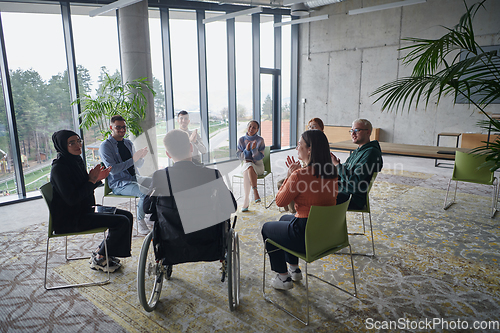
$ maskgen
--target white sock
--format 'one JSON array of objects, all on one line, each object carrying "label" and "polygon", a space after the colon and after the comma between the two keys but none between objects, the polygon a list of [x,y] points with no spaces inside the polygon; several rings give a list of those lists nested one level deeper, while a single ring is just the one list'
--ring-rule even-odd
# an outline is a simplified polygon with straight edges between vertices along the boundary
[{"label": "white sock", "polygon": [[281,281],[283,281],[283,282],[287,280],[289,276],[289,274],[286,275],[278,274]]},{"label": "white sock", "polygon": [[294,272],[296,269],[299,269],[299,265],[295,265],[289,264],[289,267],[290,271]]}]

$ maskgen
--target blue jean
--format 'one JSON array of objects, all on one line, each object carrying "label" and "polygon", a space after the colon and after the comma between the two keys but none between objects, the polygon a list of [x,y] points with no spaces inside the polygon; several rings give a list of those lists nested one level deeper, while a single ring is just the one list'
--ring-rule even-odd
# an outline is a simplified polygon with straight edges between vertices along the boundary
[{"label": "blue jean", "polygon": [[[305,253],[305,229],[307,218],[297,218],[292,215],[283,215],[279,221],[267,222],[264,224],[261,231],[263,240],[269,238],[281,245],[296,252]],[[293,265],[298,265],[298,258],[282,250],[275,250],[278,248],[269,243],[266,243],[266,249],[268,252],[271,264],[271,269],[278,273],[286,273],[288,270],[286,262]]]},{"label": "blue jean", "polygon": [[132,182],[124,186],[111,189],[115,195],[127,195],[134,196],[140,198],[137,207],[137,218],[139,221],[144,219],[145,214],[144,212],[143,205],[144,199],[148,190],[148,189],[136,182]]}]

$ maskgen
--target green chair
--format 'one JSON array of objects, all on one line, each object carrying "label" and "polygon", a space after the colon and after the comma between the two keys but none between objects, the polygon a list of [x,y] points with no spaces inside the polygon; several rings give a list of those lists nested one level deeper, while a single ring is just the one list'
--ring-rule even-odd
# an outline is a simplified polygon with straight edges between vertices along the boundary
[{"label": "green chair", "polygon": [[[309,305],[308,276],[312,276],[334,287],[347,293],[352,296],[356,297],[357,293],[355,276],[351,248],[348,237],[346,219],[346,213],[350,198],[347,202],[333,206],[312,206],[308,218],[305,233],[305,243],[306,253],[299,253],[286,248],[269,238],[265,240],[264,249],[263,295],[265,300],[271,303],[291,316],[306,325],[309,325]],[[307,317],[305,321],[301,319],[275,302],[267,296],[265,292],[266,278],[266,243],[272,244],[280,249],[289,253],[305,261],[306,301],[307,299]],[[308,273],[308,264],[336,252],[349,246],[354,287],[354,294],[333,284],[315,275]]]},{"label": "green chair", "polygon": [[[489,185],[493,186],[493,192],[491,212],[491,218],[493,218],[497,210],[498,193],[498,180],[494,175],[494,173],[490,171],[488,167],[481,167],[486,160],[485,155],[470,154],[457,151],[455,157],[455,162],[452,177],[449,182],[443,208],[445,210],[455,203],[458,181]],[[453,200],[447,204],[448,193],[452,179],[455,183],[455,192]]]},{"label": "green chair", "polygon": [[52,227],[51,203],[53,198],[53,190],[52,185],[50,182],[40,186],[40,191],[46,203],[49,210],[48,235],[47,240],[46,259],[45,266],[44,289],[49,290],[67,288],[102,285],[110,283],[109,265],[108,267],[107,279],[102,281],[77,284],[71,284],[48,287],[47,286],[48,256],[49,256],[49,242],[51,238],[61,237],[65,237],[65,261],[83,259],[88,259],[88,257],[76,257],[68,258],[68,243],[67,236],[73,236],[77,235],[103,233],[104,237],[104,241],[106,258],[106,262],[108,262],[108,256],[106,240],[106,232],[107,228],[104,227],[85,231],[60,234],[55,234]]},{"label": "green chair", "polygon": [[[270,207],[275,200],[274,181],[273,174],[271,170],[270,147],[266,145],[264,152],[264,156],[263,160],[264,166],[264,170],[265,170],[263,174],[258,176],[257,181],[257,186],[262,185],[264,186],[264,204],[266,209]],[[273,192],[273,198],[268,206],[267,204],[266,189],[266,177],[270,175],[271,177],[272,186]],[[238,179],[240,192],[239,190],[240,196],[235,200],[241,199],[241,185],[243,181],[243,175],[239,174],[232,175],[232,183],[234,189],[235,178]],[[259,180],[263,180],[264,181],[259,183]]]},{"label": "green chair", "polygon": [[372,243],[372,254],[366,254],[366,256],[375,256],[374,239],[373,232],[371,215],[369,197],[370,192],[374,182],[378,174],[378,172],[374,172],[370,181],[370,183],[367,190],[366,201],[366,202],[365,206],[361,209],[349,209],[346,211],[351,212],[356,212],[361,213],[363,225],[363,233],[349,233],[349,235],[364,235],[366,234],[365,223],[364,215],[366,212],[369,216],[370,227]]},{"label": "green chair", "polygon": [[[114,194],[108,184],[108,179],[106,178],[104,182],[104,194],[102,198],[102,204],[104,207],[104,199],[105,197],[124,198],[129,198],[129,211],[132,212],[132,199],[134,199],[134,208],[136,211],[137,207],[137,197],[130,195],[120,195]],[[138,221],[136,217],[136,224],[137,236],[138,234]]]}]

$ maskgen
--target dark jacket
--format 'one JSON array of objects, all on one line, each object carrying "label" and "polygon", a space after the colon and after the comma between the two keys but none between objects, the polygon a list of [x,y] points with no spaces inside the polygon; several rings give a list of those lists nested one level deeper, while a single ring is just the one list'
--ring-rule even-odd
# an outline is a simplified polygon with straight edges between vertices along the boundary
[{"label": "dark jacket", "polygon": [[352,194],[351,202],[355,204],[358,207],[364,207],[366,203],[366,195],[370,181],[374,172],[379,172],[383,166],[382,152],[378,141],[374,140],[356,149],[347,159],[345,163],[337,165],[340,179],[339,186],[339,192],[347,195]]},{"label": "dark jacket", "polygon": [[[225,247],[224,241],[228,230],[228,225],[226,221],[205,229],[185,234],[174,196],[170,193],[195,188],[221,177],[220,171],[196,165],[189,161],[181,161],[168,168],[156,171],[153,175],[149,194],[144,201],[144,212],[157,215],[154,226],[153,241],[157,258],[164,258],[164,264],[175,264],[187,262],[211,261],[224,259]],[[236,210],[236,202],[231,192],[231,197],[233,201],[234,211]],[[175,183],[173,191],[171,182],[173,178]],[[193,200],[192,204],[196,206],[197,202]],[[231,216],[227,216],[228,221]]]},{"label": "dark jacket", "polygon": [[51,208],[51,213],[53,221],[53,228],[56,233],[62,233],[80,230],[79,222],[82,215],[92,212],[95,202],[94,191],[102,182],[97,182],[94,184],[88,181],[88,173],[69,158],[60,154],[58,158],[53,161],[50,180],[53,187],[53,198]]}]

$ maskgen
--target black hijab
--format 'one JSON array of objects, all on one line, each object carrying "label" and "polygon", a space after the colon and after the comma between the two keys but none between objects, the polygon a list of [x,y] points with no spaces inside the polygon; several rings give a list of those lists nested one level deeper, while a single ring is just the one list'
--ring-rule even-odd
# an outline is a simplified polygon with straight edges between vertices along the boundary
[{"label": "black hijab", "polygon": [[68,150],[68,144],[67,140],[71,137],[76,135],[80,138],[78,134],[72,131],[68,130],[61,130],[56,132],[52,136],[52,140],[55,148],[58,154],[56,159],[51,163],[54,164],[60,162],[73,165],[78,168],[79,173],[84,177],[88,177],[82,157],[79,155],[75,155],[71,154]]}]

